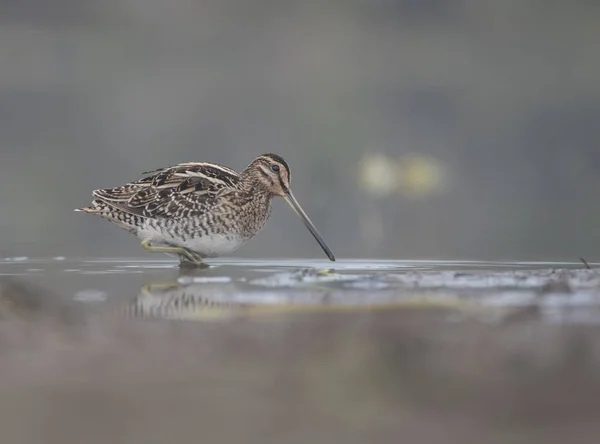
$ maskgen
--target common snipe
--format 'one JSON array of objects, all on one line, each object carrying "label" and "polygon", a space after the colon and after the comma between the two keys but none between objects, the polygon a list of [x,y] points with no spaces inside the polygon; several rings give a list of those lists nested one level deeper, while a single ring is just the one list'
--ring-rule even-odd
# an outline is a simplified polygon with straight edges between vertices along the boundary
[{"label": "common snipe", "polygon": [[272,201],[275,196],[282,196],[300,217],[332,262],[335,257],[295,198],[290,189],[290,169],[284,159],[274,154],[264,154],[255,159],[240,174],[225,166],[203,162],[190,162],[143,173],[144,178],[115,188],[102,189],[93,191],[94,199],[91,206],[75,210],[98,215],[116,224],[142,239],[141,245],[144,249],[155,252],[177,253],[182,261],[202,265],[204,258],[216,257],[234,251],[260,231],[270,215]]}]

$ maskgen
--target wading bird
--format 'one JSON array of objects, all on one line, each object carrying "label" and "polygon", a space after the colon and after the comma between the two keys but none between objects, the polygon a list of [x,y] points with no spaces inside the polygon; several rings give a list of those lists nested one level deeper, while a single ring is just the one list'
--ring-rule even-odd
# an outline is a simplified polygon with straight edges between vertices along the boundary
[{"label": "wading bird", "polygon": [[94,200],[90,206],[75,210],[97,215],[114,223],[140,238],[142,247],[148,251],[178,254],[182,263],[189,263],[204,266],[203,258],[210,258],[233,252],[261,230],[270,216],[272,201],[275,196],[282,196],[303,221],[331,261],[335,260],[333,254],[295,198],[290,188],[290,169],[285,160],[276,154],[264,154],[252,161],[249,166],[240,173],[221,165],[203,162],[190,162],[143,173],[144,178],[118,187],[93,191]]}]

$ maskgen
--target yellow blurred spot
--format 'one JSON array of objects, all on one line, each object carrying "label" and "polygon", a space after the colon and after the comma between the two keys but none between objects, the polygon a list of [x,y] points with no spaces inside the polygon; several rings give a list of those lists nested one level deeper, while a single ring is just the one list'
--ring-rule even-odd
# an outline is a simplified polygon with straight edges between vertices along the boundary
[{"label": "yellow blurred spot", "polygon": [[441,189],[444,177],[444,167],[437,159],[420,154],[412,154],[404,156],[397,160],[381,154],[365,154],[359,164],[359,185],[368,192],[379,197],[386,197],[396,193],[401,193],[413,197],[423,197],[431,194]]},{"label": "yellow blurred spot", "polygon": [[359,181],[361,186],[369,192],[377,196],[383,197],[394,193],[398,185],[398,166],[394,160],[386,156],[379,154],[366,154],[361,160],[359,164]]},{"label": "yellow blurred spot", "polygon": [[436,159],[426,156],[418,154],[411,154],[399,162],[397,173],[399,179],[398,182],[399,191],[407,195],[414,197],[420,197],[431,194],[441,188],[443,180],[443,167]]}]

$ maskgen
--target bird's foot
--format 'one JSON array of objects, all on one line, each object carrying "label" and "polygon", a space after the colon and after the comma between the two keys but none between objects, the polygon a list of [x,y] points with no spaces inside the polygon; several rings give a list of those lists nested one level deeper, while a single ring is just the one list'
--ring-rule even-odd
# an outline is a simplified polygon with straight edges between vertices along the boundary
[{"label": "bird's foot", "polygon": [[190,250],[186,249],[181,249],[183,250],[179,253],[180,261],[180,267],[185,268],[209,268],[209,266],[202,258],[199,254]]}]

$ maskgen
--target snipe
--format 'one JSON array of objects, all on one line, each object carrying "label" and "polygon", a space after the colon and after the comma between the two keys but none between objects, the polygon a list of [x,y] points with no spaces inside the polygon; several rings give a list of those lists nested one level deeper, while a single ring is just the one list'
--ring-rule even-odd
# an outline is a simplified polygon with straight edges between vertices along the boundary
[{"label": "snipe", "polygon": [[93,190],[94,199],[91,206],[75,210],[97,215],[114,223],[142,239],[141,245],[145,250],[178,254],[182,262],[203,265],[203,258],[210,258],[233,252],[262,229],[270,215],[272,201],[275,196],[282,196],[300,217],[332,262],[335,257],[295,198],[290,188],[290,169],[284,159],[275,154],[264,154],[255,159],[240,174],[225,166],[203,162],[190,162],[143,173],[144,178],[115,188]]}]

